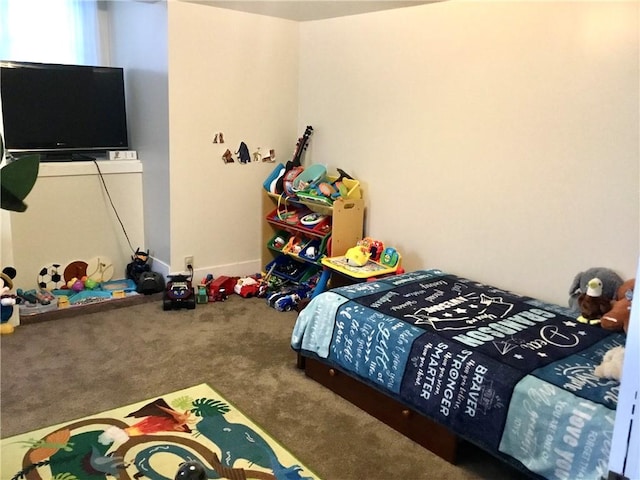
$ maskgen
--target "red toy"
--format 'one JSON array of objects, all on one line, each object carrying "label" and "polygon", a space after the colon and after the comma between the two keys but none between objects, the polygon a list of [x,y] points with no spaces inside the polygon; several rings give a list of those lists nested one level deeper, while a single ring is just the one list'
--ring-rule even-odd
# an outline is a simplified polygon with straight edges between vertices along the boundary
[{"label": "red toy", "polygon": [[234,287],[234,292],[243,297],[244,298],[250,298],[258,295],[260,287],[261,282],[257,279],[250,276],[239,279]]},{"label": "red toy", "polygon": [[234,292],[234,287],[237,282],[238,277],[220,276],[208,284],[208,294],[210,302],[222,301],[226,300],[229,295]]}]

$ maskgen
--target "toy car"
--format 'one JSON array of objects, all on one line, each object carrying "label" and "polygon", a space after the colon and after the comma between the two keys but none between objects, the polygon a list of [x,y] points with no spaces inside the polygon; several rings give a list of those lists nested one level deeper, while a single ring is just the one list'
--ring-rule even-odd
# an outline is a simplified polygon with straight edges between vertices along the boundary
[{"label": "toy car", "polygon": [[309,297],[313,290],[308,284],[301,284],[296,287],[273,293],[267,299],[268,305],[279,311],[289,311],[295,308],[301,300]]},{"label": "toy car", "polygon": [[196,300],[195,291],[192,285],[190,277],[181,274],[168,276],[169,280],[163,298],[163,310],[180,309],[180,308],[195,309],[196,305]]},{"label": "toy car", "polygon": [[239,279],[234,287],[234,292],[244,298],[250,298],[258,295],[260,287],[260,282],[252,277],[246,277]]},{"label": "toy car", "polygon": [[237,281],[237,277],[221,276],[208,283],[209,290],[209,294],[208,292],[210,302],[223,301],[227,299],[228,295],[234,292],[234,287]]}]

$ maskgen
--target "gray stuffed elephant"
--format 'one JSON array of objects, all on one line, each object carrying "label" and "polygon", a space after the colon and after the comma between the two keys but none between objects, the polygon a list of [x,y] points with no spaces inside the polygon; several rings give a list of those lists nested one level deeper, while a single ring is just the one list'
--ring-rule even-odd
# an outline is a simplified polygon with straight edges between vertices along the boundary
[{"label": "gray stuffed elephant", "polygon": [[610,299],[614,299],[618,288],[623,284],[623,279],[611,269],[602,267],[595,267],[579,273],[575,277],[569,291],[569,307],[579,313],[580,309],[578,302],[578,298],[581,293],[586,293],[587,289],[587,283],[594,278],[599,278],[603,283],[602,295]]}]

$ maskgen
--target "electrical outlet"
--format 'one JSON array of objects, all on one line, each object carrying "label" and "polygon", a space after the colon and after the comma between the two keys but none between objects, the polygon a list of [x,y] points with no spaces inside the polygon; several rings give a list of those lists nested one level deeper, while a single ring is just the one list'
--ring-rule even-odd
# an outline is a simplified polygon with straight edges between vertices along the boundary
[{"label": "electrical outlet", "polygon": [[187,272],[190,268],[190,266],[193,270],[194,266],[194,257],[192,256],[185,256],[184,259],[184,267]]}]

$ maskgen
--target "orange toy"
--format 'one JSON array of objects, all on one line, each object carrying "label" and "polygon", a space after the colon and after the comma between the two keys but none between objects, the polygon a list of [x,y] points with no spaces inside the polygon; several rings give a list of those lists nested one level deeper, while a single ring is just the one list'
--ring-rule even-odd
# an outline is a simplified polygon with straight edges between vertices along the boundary
[{"label": "orange toy", "polygon": [[616,297],[612,303],[612,308],[601,317],[601,327],[610,330],[627,332],[630,317],[631,301],[635,284],[635,279],[631,279],[624,282],[617,290]]}]

